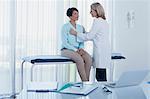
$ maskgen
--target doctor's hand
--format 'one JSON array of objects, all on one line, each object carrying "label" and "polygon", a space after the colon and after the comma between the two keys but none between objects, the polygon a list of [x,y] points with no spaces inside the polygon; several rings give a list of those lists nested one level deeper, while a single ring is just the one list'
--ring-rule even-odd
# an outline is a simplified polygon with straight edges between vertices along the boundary
[{"label": "doctor's hand", "polygon": [[77,35],[77,32],[72,29],[70,30],[70,34],[71,34],[75,36]]}]

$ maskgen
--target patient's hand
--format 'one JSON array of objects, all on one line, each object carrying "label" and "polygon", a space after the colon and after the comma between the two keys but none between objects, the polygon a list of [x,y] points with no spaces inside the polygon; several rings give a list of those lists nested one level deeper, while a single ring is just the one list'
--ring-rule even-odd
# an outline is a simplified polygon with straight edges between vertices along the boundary
[{"label": "patient's hand", "polygon": [[87,52],[83,51],[85,50],[81,48],[80,50],[79,48],[79,54],[82,55],[83,55]]},{"label": "patient's hand", "polygon": [[76,36],[77,34],[77,32],[72,29],[70,30],[70,34],[71,34]]},{"label": "patient's hand", "polygon": [[79,54],[80,54],[79,48],[76,52]]}]

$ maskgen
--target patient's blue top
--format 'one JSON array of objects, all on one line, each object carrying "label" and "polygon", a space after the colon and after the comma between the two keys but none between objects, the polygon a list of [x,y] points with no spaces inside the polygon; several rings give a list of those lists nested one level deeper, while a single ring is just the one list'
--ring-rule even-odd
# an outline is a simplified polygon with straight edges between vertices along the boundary
[{"label": "patient's blue top", "polygon": [[[84,43],[78,39],[77,38],[76,36],[72,35],[69,33],[72,26],[70,22],[67,23],[62,26],[61,34],[62,44],[62,48],[66,48],[70,50],[76,51],[80,48],[83,48],[84,47]],[[76,31],[82,33],[84,32],[84,30],[83,26],[82,26],[78,24],[76,24]]]}]

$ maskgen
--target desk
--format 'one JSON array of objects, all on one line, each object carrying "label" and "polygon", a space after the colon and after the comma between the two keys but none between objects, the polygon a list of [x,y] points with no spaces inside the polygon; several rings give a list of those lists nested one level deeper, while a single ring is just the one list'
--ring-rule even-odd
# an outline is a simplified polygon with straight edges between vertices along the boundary
[{"label": "desk", "polygon": [[26,88],[25,90],[24,88],[23,90],[19,95],[18,97],[17,95],[17,99],[150,99],[150,84],[148,84],[145,82],[144,81],[141,85],[137,86],[126,87],[120,88],[111,88],[113,89],[108,88],[113,92],[110,94],[106,94],[102,89],[103,86],[102,83],[96,83],[94,84],[98,84],[99,88],[98,88],[91,93],[86,96],[77,95],[63,94],[53,92],[43,93],[27,92]]},{"label": "desk", "polygon": [[[33,69],[35,65],[50,64],[59,64],[57,63],[62,64],[69,64],[74,63],[73,60],[70,59],[66,57],[64,57],[57,55],[40,55],[38,56],[33,56],[25,57],[21,60],[23,60],[21,67],[21,91],[23,88],[23,74],[24,74],[23,70],[24,64],[25,62],[29,62],[29,63],[33,64],[31,68],[31,82],[33,78]],[[125,57],[124,57],[119,53],[112,53],[112,55],[111,59],[114,60],[125,59]],[[111,68],[113,69],[110,69],[110,73],[112,76],[111,78],[113,78],[113,72],[114,67],[112,64]]]}]

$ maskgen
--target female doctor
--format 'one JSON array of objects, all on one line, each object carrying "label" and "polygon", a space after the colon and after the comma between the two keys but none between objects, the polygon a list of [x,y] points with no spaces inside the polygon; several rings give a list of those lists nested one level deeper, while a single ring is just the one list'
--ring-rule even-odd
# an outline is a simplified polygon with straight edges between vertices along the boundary
[{"label": "female doctor", "polygon": [[99,3],[94,3],[91,5],[91,9],[90,14],[95,18],[93,22],[92,28],[91,28],[90,32],[82,33],[77,32],[76,30],[72,29],[70,31],[71,34],[76,36],[80,39],[84,41],[89,41],[89,40],[93,41],[94,46],[93,51],[93,64],[96,68],[96,77],[97,81],[107,81],[106,67],[107,69],[110,65],[111,61],[111,52],[109,31],[109,27],[107,22],[106,19],[104,10],[101,4]]}]

